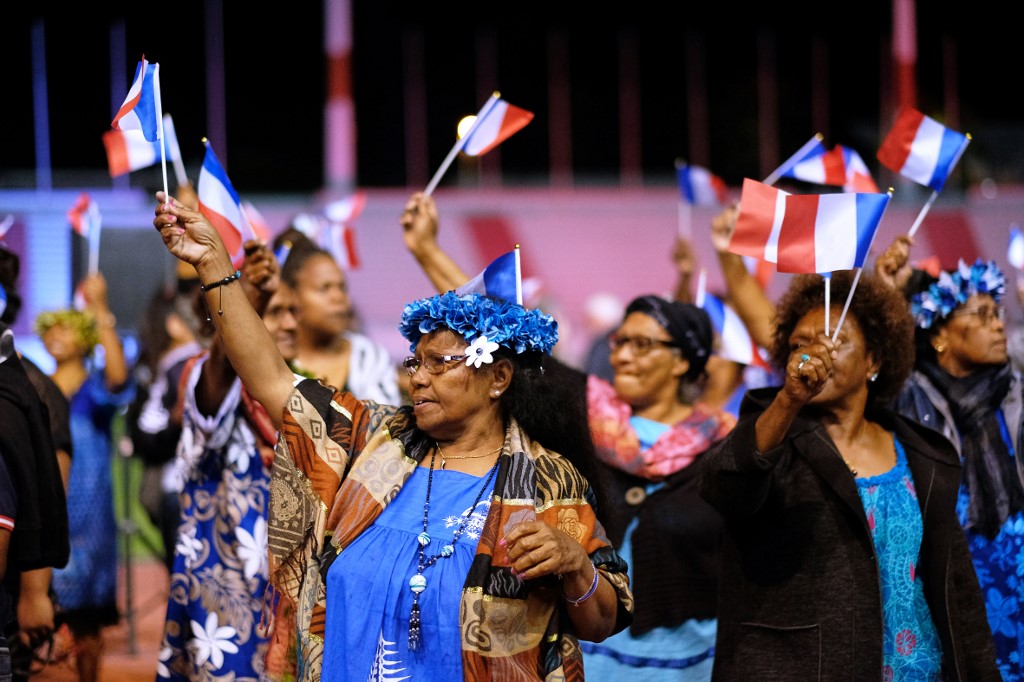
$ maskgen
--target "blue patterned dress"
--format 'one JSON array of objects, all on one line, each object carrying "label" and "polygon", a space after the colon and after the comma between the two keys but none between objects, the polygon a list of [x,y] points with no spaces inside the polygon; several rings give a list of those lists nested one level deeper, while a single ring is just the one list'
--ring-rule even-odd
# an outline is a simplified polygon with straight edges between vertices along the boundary
[{"label": "blue patterned dress", "polygon": [[97,627],[116,623],[119,618],[117,608],[118,536],[113,499],[111,466],[112,452],[111,432],[113,419],[118,411],[128,405],[134,394],[133,384],[129,383],[116,392],[107,390],[102,369],[92,370],[70,401],[70,425],[73,453],[69,477],[67,499],[70,546],[70,557],[66,567],[52,570],[52,585],[57,598],[58,619],[69,623],[72,627],[93,630]]},{"label": "blue patterned dress", "polygon": [[894,440],[897,453],[897,464],[890,471],[874,476],[855,479],[868,521],[878,560],[883,606],[883,681],[888,682],[942,682],[941,664],[942,646],[935,628],[924,593],[923,582],[916,573],[923,533],[923,524],[914,484],[903,447],[898,440]]},{"label": "blue patterned dress", "polygon": [[195,388],[204,358],[191,369],[184,394],[183,430],[176,460],[185,478],[181,495],[181,519],[170,582],[170,593],[162,646],[157,666],[157,680],[229,680],[236,682],[259,680],[268,641],[259,628],[268,577],[267,554],[267,519],[270,474],[258,447],[259,436],[244,415],[241,383],[236,379],[215,417],[205,417],[195,405]]}]

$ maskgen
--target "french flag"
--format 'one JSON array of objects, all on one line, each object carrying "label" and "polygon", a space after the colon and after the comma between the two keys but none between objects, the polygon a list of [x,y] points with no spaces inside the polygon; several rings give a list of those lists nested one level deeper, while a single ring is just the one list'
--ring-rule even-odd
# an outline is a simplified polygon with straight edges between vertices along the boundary
[{"label": "french flag", "polygon": [[352,195],[329,203],[324,209],[324,216],[327,222],[321,227],[320,239],[321,245],[332,253],[338,263],[346,270],[358,269],[361,264],[355,240],[355,231],[351,223],[361,214],[366,204],[366,192],[358,191]]},{"label": "french flag", "polygon": [[890,198],[890,194],[848,193],[793,195],[748,178],[744,180],[739,214],[729,250],[740,255],[752,256],[776,263],[777,271],[792,273],[824,273],[862,267]]},{"label": "french flag", "polygon": [[480,156],[487,153],[506,139],[527,125],[534,117],[533,113],[510,104],[500,98],[500,94],[495,92],[482,107],[469,133],[463,138],[461,151],[470,156]]},{"label": "french flag", "polygon": [[237,269],[244,259],[243,243],[257,237],[247,218],[237,193],[208,141],[204,138],[206,150],[202,167],[199,176],[197,192],[199,203],[199,211],[213,224],[220,236]]},{"label": "french flag", "polygon": [[682,201],[690,205],[703,206],[722,206],[727,200],[727,186],[723,179],[706,169],[699,166],[678,162],[676,166],[677,170],[677,179],[679,184]]},{"label": "french flag", "polygon": [[836,144],[832,150],[828,150],[820,143],[811,149],[783,175],[809,183],[843,187],[844,191],[878,193],[878,188],[862,158],[855,150]]},{"label": "french flag", "polygon": [[521,270],[519,249],[518,245],[514,250],[500,256],[491,262],[483,271],[468,282],[455,290],[455,294],[462,295],[476,293],[502,299],[522,305],[523,297]]},{"label": "french flag", "polygon": [[759,348],[753,341],[746,327],[735,311],[723,301],[710,293],[705,292],[700,306],[707,312],[715,330],[719,337],[720,346],[716,352],[722,358],[747,365],[752,365],[765,369],[769,369]]},{"label": "french flag", "polygon": [[[161,160],[161,140],[148,141],[140,130],[107,130],[103,135],[103,141],[106,151],[110,177],[116,177],[127,173],[154,165]],[[164,149],[167,159],[174,161],[180,160],[180,150],[169,114],[164,114]]]},{"label": "french flag", "polygon": [[137,66],[134,79],[126,98],[112,122],[112,128],[120,131],[135,130],[141,131],[147,141],[157,141],[160,136],[160,127],[158,119],[159,75],[159,65],[150,63],[143,57]]},{"label": "french flag", "polygon": [[82,192],[78,197],[76,201],[67,212],[67,218],[74,232],[86,238],[100,229],[101,221],[101,216],[98,206],[87,193]]},{"label": "french flag", "polygon": [[910,107],[903,107],[894,125],[882,143],[877,153],[878,160],[887,168],[921,185],[927,186],[936,192],[940,191],[969,142],[970,137],[945,127],[933,119]]},{"label": "french flag", "polygon": [[1010,264],[1019,270],[1024,270],[1024,236],[1021,232],[1018,225],[1015,223],[1010,225],[1009,241],[1007,255],[1007,259]]}]

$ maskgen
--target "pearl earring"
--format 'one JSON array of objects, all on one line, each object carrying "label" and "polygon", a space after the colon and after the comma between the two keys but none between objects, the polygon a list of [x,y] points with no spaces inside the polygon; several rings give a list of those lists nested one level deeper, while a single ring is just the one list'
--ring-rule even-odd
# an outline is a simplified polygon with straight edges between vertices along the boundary
[{"label": "pearl earring", "polygon": [[877,379],[879,374],[876,370],[869,378],[870,383],[871,382],[875,382]]}]

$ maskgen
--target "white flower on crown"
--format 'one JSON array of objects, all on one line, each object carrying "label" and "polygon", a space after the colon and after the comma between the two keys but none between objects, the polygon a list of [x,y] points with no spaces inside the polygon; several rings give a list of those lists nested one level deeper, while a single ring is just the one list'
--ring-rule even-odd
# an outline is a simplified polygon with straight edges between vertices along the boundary
[{"label": "white flower on crown", "polygon": [[471,344],[466,351],[467,358],[466,362],[467,366],[471,366],[479,368],[481,364],[489,364],[493,362],[493,358],[492,353],[499,348],[499,344],[488,340],[487,335],[479,335]]}]

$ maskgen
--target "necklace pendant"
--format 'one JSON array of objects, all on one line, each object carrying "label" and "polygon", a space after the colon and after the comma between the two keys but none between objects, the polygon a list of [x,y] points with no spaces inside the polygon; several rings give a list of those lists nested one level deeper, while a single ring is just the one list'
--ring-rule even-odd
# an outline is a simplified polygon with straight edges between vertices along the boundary
[{"label": "necklace pendant", "polygon": [[419,573],[410,578],[409,583],[410,590],[417,595],[425,590],[427,583],[426,579],[423,575]]},{"label": "necklace pendant", "polygon": [[429,544],[431,539],[428,533],[425,531],[420,533],[417,537],[418,542],[421,547],[425,547]]},{"label": "necklace pendant", "polygon": [[441,549],[440,555],[446,558],[451,556],[454,551],[453,544],[445,544]]}]

